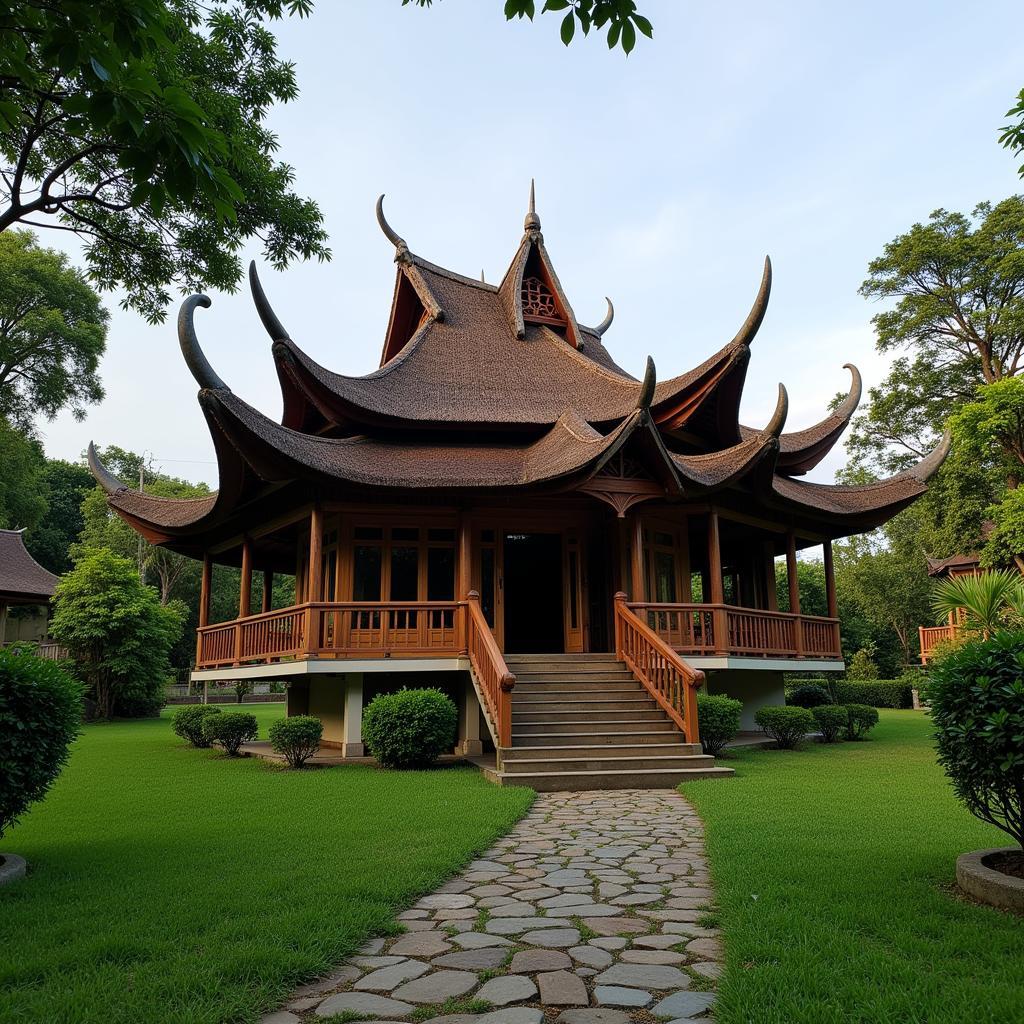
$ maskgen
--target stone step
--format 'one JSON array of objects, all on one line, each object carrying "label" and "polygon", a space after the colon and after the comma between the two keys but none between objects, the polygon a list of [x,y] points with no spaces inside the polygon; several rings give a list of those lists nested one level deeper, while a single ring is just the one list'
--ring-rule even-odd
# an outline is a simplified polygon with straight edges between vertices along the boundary
[{"label": "stone step", "polygon": [[507,773],[503,771],[493,773],[494,780],[503,785],[527,786],[539,792],[627,789],[668,789],[677,787],[680,783],[696,779],[728,777],[734,774],[733,769],[721,767],[642,769],[631,771],[601,770],[592,771]]},{"label": "stone step", "polygon": [[535,711],[521,710],[513,704],[512,720],[514,728],[536,725],[551,726],[567,724],[577,725],[594,724],[603,726],[607,723],[625,722],[646,723],[665,722],[665,713],[655,705],[636,709],[622,710],[613,708],[602,710],[545,710]]},{"label": "stone step", "polygon": [[657,710],[658,706],[653,698],[633,692],[623,695],[605,695],[581,696],[574,694],[555,699],[539,699],[531,694],[517,694],[514,689],[512,696],[513,713],[539,713],[561,711],[598,711],[621,710],[625,711],[646,710]]},{"label": "stone step", "polygon": [[513,757],[518,760],[528,760],[532,758],[569,758],[599,756],[603,759],[622,757],[696,756],[704,754],[701,745],[685,743],[681,734],[676,734],[675,739],[667,738],[662,742],[648,743],[592,744],[578,744],[569,743],[559,746],[518,746],[504,750],[504,757]]},{"label": "stone step", "polygon": [[502,759],[501,770],[507,774],[594,771],[618,771],[626,773],[641,770],[668,768],[685,769],[714,767],[715,762],[713,756],[704,754],[692,755],[682,754],[618,757],[602,756],[598,753],[571,757],[564,756],[564,748],[552,748],[550,757],[520,758],[518,750],[515,757]]},{"label": "stone step", "polygon": [[671,743],[674,735],[682,739],[682,734],[674,727],[670,729],[652,729],[648,726],[643,731],[626,729],[621,726],[615,726],[614,731],[604,730],[597,732],[555,732],[549,729],[539,731],[517,730],[512,733],[512,749],[516,750],[522,746],[614,746],[626,743]]},{"label": "stone step", "polygon": [[516,677],[516,685],[551,685],[555,684],[568,688],[577,686],[598,685],[627,685],[631,684],[640,685],[631,673],[590,673],[574,675],[570,674],[519,674],[512,672]]},{"label": "stone step", "polygon": [[588,734],[619,731],[628,731],[632,729],[654,732],[676,732],[676,726],[663,712],[653,719],[637,718],[611,713],[607,716],[599,717],[586,717],[560,721],[545,719],[523,722],[513,719],[513,735],[520,735],[555,732],[562,733],[581,733]]}]

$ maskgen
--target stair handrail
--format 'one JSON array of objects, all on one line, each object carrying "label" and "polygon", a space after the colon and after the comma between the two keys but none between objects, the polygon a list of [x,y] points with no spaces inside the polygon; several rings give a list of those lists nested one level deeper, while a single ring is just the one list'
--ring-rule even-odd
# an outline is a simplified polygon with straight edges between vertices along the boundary
[{"label": "stair handrail", "polygon": [[500,651],[482,610],[479,592],[472,590],[467,594],[467,643],[468,655],[496,731],[499,748],[511,748],[512,715],[511,710],[511,694],[517,678],[509,669]]},{"label": "stair handrail", "polygon": [[625,663],[644,687],[680,729],[688,743],[699,743],[699,736],[696,693],[705,683],[705,673],[691,666],[627,605],[627,594],[618,591],[614,599],[614,613],[616,659]]}]

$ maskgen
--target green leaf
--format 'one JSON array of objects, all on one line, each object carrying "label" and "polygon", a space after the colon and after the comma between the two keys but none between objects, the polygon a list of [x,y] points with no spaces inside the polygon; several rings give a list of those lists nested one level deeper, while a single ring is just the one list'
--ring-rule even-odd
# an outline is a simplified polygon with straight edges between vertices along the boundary
[{"label": "green leaf", "polygon": [[108,82],[111,80],[111,75],[107,70],[95,57],[91,57],[90,62],[94,72],[101,81]]},{"label": "green leaf", "polygon": [[634,48],[636,41],[636,33],[632,23],[625,20],[622,24],[622,32],[621,37],[623,50],[628,55]]},{"label": "green leaf", "polygon": [[543,10],[543,12],[554,12],[566,9],[570,6],[569,0],[546,0]]},{"label": "green leaf", "polygon": [[564,45],[568,46],[571,42],[574,36],[575,30],[575,20],[573,12],[571,10],[562,20],[560,32],[561,39]]},{"label": "green leaf", "polygon": [[635,13],[631,16],[633,21],[642,34],[648,38],[652,38],[653,32],[653,28],[650,21],[644,16]]},{"label": "green leaf", "polygon": [[614,49],[618,42],[621,30],[621,22],[613,22],[609,28],[607,36],[607,41],[609,49]]}]

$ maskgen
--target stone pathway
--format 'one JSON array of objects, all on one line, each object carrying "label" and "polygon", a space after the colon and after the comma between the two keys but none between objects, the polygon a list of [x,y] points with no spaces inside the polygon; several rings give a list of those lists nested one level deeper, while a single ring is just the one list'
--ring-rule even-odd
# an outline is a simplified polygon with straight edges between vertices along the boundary
[{"label": "stone pathway", "polygon": [[622,790],[540,794],[528,815],[504,838],[457,877],[398,916],[406,933],[372,940],[329,977],[298,989],[284,1009],[264,1017],[260,1024],[318,1024],[326,1018],[381,1024],[413,1021],[430,1024],[651,1024],[659,1022],[711,1024],[712,990],[722,959],[718,932],[706,920],[713,898],[705,861],[702,824],[691,806],[676,792]]}]

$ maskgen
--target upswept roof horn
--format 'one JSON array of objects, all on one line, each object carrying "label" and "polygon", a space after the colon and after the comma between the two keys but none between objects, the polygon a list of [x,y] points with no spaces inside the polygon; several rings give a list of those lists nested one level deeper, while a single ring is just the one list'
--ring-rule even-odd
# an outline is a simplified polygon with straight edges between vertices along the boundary
[{"label": "upswept roof horn", "polygon": [[654,396],[656,385],[656,371],[654,362],[651,356],[648,355],[645,368],[645,372],[636,404],[636,409],[641,409],[645,410],[650,408]]},{"label": "upswept roof horn", "polygon": [[760,433],[770,435],[777,439],[781,436],[788,414],[788,393],[784,385],[780,382],[778,386],[778,395],[776,408],[770,421]]},{"label": "upswept roof horn", "polygon": [[906,471],[909,476],[921,483],[926,483],[937,471],[950,451],[951,445],[951,429],[947,426],[942,437],[934,449],[918,463]]},{"label": "upswept roof horn", "polygon": [[277,341],[289,339],[290,335],[281,323],[266,297],[257,272],[255,261],[251,261],[249,267],[249,279],[251,292],[259,317],[272,341]]},{"label": "upswept roof horn", "polygon": [[194,378],[202,389],[229,391],[231,390],[216,373],[208,361],[199,344],[194,325],[194,312],[196,305],[208,309],[211,305],[210,297],[199,293],[185,299],[180,309],[178,319],[178,332],[180,346],[187,365]]},{"label": "upswept roof horn", "polygon": [[731,344],[736,347],[749,345],[757,333],[765,315],[770,297],[772,280],[772,268],[770,258],[766,254],[761,282],[751,310]]},{"label": "upswept roof horn", "polygon": [[376,205],[376,215],[378,223],[383,233],[394,246],[399,254],[408,251],[408,246],[405,240],[394,231],[386,220],[383,210],[383,201],[386,194],[381,194],[378,199]]},{"label": "upswept roof horn", "polygon": [[90,440],[87,451],[88,466],[94,477],[106,493],[111,495],[126,491],[130,488],[108,470],[99,457],[94,444]]},{"label": "upswept roof horn", "polygon": [[862,378],[858,369],[853,363],[846,363],[842,367],[850,371],[852,378],[850,391],[845,399],[834,411],[833,415],[846,421],[850,419],[858,406],[862,395]]},{"label": "upswept roof horn", "polygon": [[606,332],[613,322],[614,316],[614,307],[610,298],[606,296],[607,310],[605,317],[593,330],[601,337]]}]

